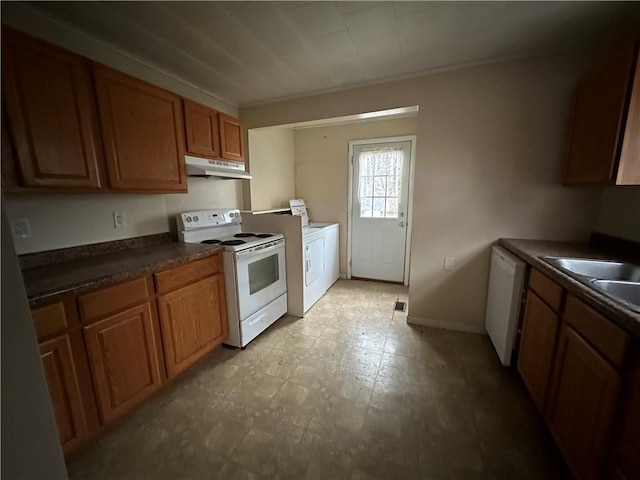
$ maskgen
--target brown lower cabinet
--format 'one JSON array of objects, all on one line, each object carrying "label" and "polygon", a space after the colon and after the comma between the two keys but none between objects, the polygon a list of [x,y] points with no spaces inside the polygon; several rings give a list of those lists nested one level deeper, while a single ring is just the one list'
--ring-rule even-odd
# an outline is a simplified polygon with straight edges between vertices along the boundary
[{"label": "brown lower cabinet", "polygon": [[544,409],[547,392],[548,382],[555,350],[557,334],[560,323],[560,317],[537,296],[531,289],[527,295],[522,331],[522,337],[518,360],[518,369],[536,404],[540,410]]},{"label": "brown lower cabinet", "polygon": [[150,303],[140,305],[106,318],[83,328],[86,345],[93,378],[95,391],[101,418],[104,423],[110,422],[128,411],[150,395],[160,387],[159,363],[155,343],[156,332],[153,324]]},{"label": "brown lower cabinet", "polygon": [[640,480],[640,356],[637,360],[635,369],[629,380],[630,385],[626,393],[621,409],[616,431],[617,435],[612,457],[612,468],[613,472],[612,476],[617,479],[630,480]]},{"label": "brown lower cabinet", "polygon": [[615,369],[571,327],[564,326],[560,335],[555,372],[555,383],[549,403],[548,418],[549,427],[576,478],[588,479],[601,478],[600,474],[608,440],[620,391],[621,377]]},{"label": "brown lower cabinet", "polygon": [[193,364],[221,343],[227,336],[226,308],[224,298],[224,280],[222,274],[217,274],[158,297],[159,310],[168,378],[172,378]]},{"label": "brown lower cabinet", "polygon": [[38,338],[43,366],[63,450],[68,455],[88,439],[137,406],[161,387],[166,380],[173,378],[218,346],[227,337],[226,301],[220,253],[159,272],[79,295],[68,295],[31,311]]},{"label": "brown lower cabinet", "polygon": [[40,344],[40,352],[43,368],[49,391],[52,405],[58,428],[59,436],[63,450],[66,454],[87,438],[88,432],[81,398],[80,387],[72,354],[72,349],[69,336],[66,334]]},{"label": "brown lower cabinet", "polygon": [[[612,478],[640,480],[640,393],[630,397],[626,413],[627,418],[619,429],[614,428],[623,395],[625,374],[629,368],[629,357],[635,346],[630,336],[606,318],[566,291],[536,270],[532,270],[523,321],[518,363],[518,369],[535,402],[542,413],[556,442],[575,478],[585,480]],[[615,467],[608,459],[613,446],[617,441],[619,446]],[[614,433],[619,430],[628,438],[622,445]]]}]

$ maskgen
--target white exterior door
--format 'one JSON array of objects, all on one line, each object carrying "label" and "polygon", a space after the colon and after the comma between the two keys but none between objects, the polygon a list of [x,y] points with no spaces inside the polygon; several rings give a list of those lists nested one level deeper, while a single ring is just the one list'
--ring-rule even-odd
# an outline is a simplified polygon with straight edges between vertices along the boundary
[{"label": "white exterior door", "polygon": [[351,276],[363,278],[399,282],[403,282],[405,266],[405,251],[407,228],[408,193],[411,151],[412,144],[409,140],[400,142],[374,143],[363,145],[355,145],[353,149],[351,256]]}]

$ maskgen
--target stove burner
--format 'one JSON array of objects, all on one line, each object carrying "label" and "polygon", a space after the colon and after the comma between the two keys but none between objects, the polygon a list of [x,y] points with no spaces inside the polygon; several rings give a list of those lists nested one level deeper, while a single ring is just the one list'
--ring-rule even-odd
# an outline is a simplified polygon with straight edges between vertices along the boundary
[{"label": "stove burner", "polygon": [[219,244],[221,241],[218,239],[208,239],[210,240],[205,240],[200,243],[204,244]]},{"label": "stove burner", "polygon": [[242,240],[228,240],[220,243],[220,245],[227,246],[235,246],[245,244],[246,242]]},{"label": "stove burner", "polygon": [[256,234],[254,235],[258,238],[268,238],[273,236],[273,234],[266,233],[262,233],[260,234]]},{"label": "stove burner", "polygon": [[253,233],[239,233],[234,235],[234,237],[238,238],[241,238],[252,237],[256,235]]}]

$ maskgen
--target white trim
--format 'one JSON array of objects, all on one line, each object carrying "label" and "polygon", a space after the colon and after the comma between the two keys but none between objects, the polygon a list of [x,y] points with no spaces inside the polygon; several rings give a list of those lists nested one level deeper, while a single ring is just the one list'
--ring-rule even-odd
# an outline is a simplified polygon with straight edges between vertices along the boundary
[{"label": "white trim", "polygon": [[410,324],[432,327],[449,330],[467,332],[488,335],[484,327],[485,326],[479,326],[456,322],[428,319],[419,317],[407,316],[407,323]]},{"label": "white trim", "polygon": [[352,184],[353,180],[353,149],[354,143],[349,140],[348,149],[348,194],[347,217],[347,254],[346,265],[347,269],[346,274],[346,279],[351,279],[352,273],[352,257],[351,253],[352,237],[352,211],[353,205],[352,198],[353,188]]},{"label": "white trim", "polygon": [[411,243],[413,204],[413,196],[415,165],[415,160],[417,140],[417,135],[400,136],[370,139],[355,140],[349,141],[348,162],[348,198],[347,221],[347,271],[346,278],[350,280],[352,271],[351,267],[352,255],[351,243],[352,233],[352,214],[353,204],[352,200],[353,188],[353,164],[352,160],[354,147],[358,145],[369,144],[399,142],[407,141],[411,143],[411,148],[408,185],[408,203],[406,220],[407,226],[405,242],[405,260],[403,284],[409,286],[409,273],[411,250]]}]

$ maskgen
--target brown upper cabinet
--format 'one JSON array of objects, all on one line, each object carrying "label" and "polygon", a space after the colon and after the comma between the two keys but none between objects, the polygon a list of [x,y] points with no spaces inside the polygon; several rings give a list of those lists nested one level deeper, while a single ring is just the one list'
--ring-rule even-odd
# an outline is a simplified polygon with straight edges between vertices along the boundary
[{"label": "brown upper cabinet", "polygon": [[184,133],[182,103],[180,97],[164,90],[114,70],[94,64],[94,76],[105,147],[105,158],[110,187],[115,190],[136,191],[168,191],[187,192],[184,158]]},{"label": "brown upper cabinet", "polygon": [[563,183],[568,185],[579,184],[614,184],[623,185],[640,184],[640,69],[637,44],[619,51],[598,64],[579,81],[574,100],[569,146],[564,166]]},{"label": "brown upper cabinet", "polygon": [[239,120],[235,118],[219,112],[220,133],[221,139],[221,157],[227,160],[239,162],[244,162],[244,145],[242,125]]},{"label": "brown upper cabinet", "polygon": [[2,68],[4,107],[11,144],[3,137],[3,152],[12,152],[16,166],[13,170],[3,167],[4,187],[24,187],[21,191],[55,191],[67,193],[97,191],[106,192],[177,193],[187,192],[185,165],[184,116],[181,97],[160,88],[95,63],[85,58],[39,40],[3,27]]},{"label": "brown upper cabinet", "polygon": [[216,159],[222,159],[237,162],[244,162],[244,147],[242,125],[239,119],[226,115],[211,108],[185,99],[184,104],[187,153],[197,156]]},{"label": "brown upper cabinet", "polygon": [[185,99],[184,106],[186,137],[187,153],[194,155],[210,158],[220,158],[220,137],[218,115],[218,111]]},{"label": "brown upper cabinet", "polygon": [[102,146],[94,97],[90,65],[85,58],[3,27],[2,40],[2,64],[3,98],[10,133],[13,139],[14,153],[20,183],[27,187],[74,189],[89,191],[103,188],[99,170],[102,160]]}]

